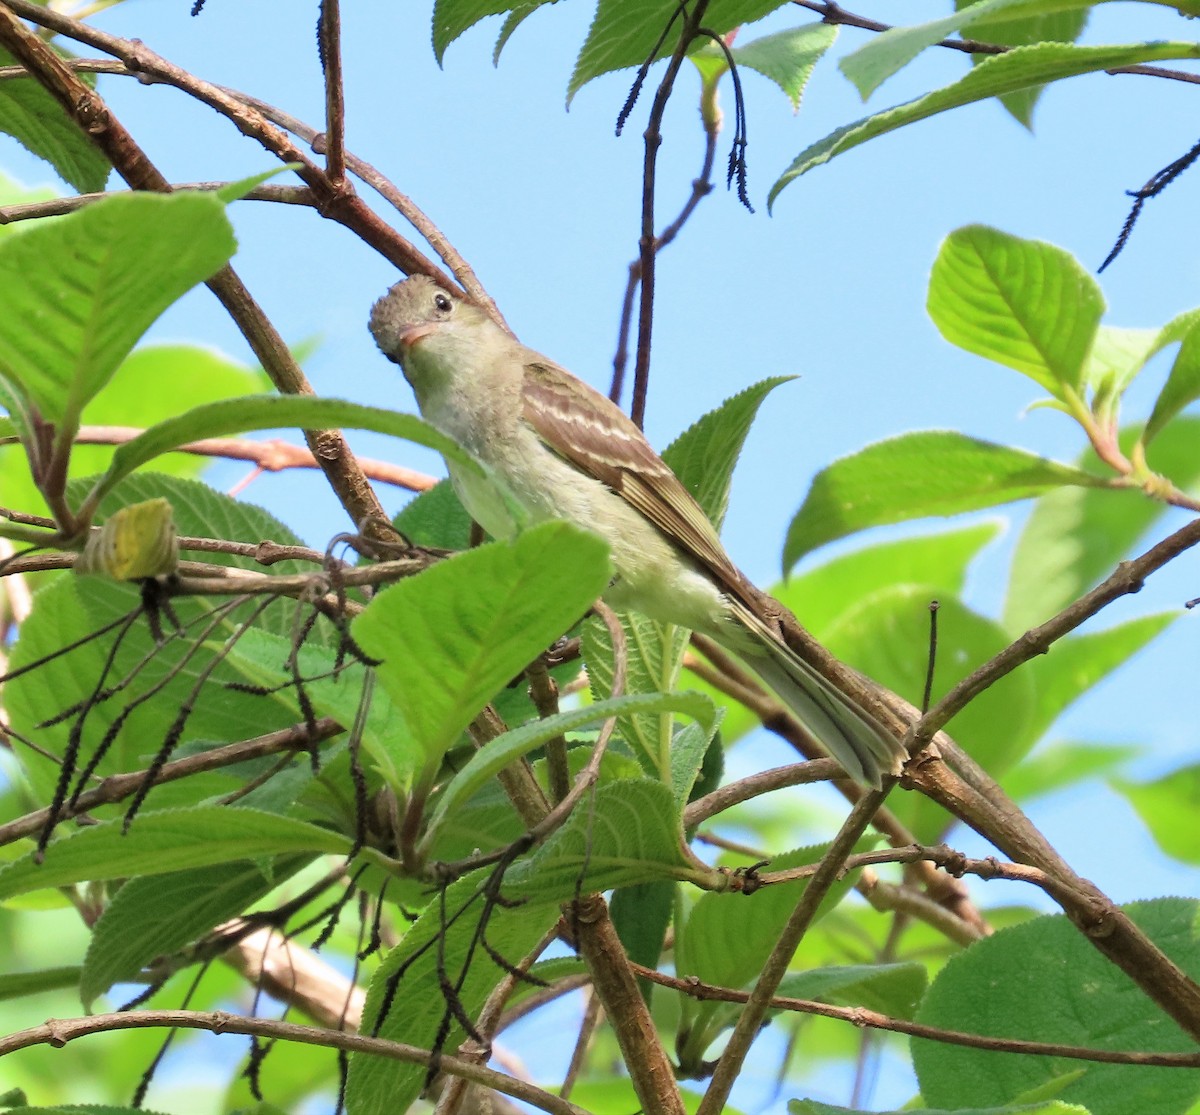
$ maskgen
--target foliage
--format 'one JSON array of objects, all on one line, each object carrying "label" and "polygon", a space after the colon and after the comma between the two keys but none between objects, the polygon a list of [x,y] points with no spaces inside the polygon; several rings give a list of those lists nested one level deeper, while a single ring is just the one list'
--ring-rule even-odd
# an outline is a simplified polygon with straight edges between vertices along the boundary
[{"label": "foliage", "polygon": [[[435,263],[367,208],[342,179],[337,4],[321,4],[322,62],[332,114],[315,163],[261,106],[48,8],[0,2],[0,58],[29,72],[0,74],[0,126],[80,191],[103,189],[110,164],[137,189],[65,206],[29,198],[38,218],[0,237],[0,585],[33,584],[33,605],[0,595],[0,737],[13,759],[0,822],[0,942],[21,938],[38,963],[0,971],[0,999],[26,1006],[69,988],[86,1012],[136,991],[135,1010],[75,1018],[0,1038],[0,1055],[38,1066],[0,1100],[9,1111],[138,1110],[157,1055],[145,1030],[187,1027],[255,1034],[243,1081],[229,1085],[227,1110],[315,1109],[333,1096],[355,1115],[432,1102],[457,1110],[463,1080],[554,1111],[721,1111],[765,1020],[795,1038],[816,1014],[814,1056],[830,1063],[866,1048],[851,1024],[906,1035],[923,1111],[1185,1113],[1200,1094],[1182,1059],[1200,1034],[1195,901],[1160,897],[1119,907],[1073,871],[1021,810],[1038,795],[1108,774],[1169,857],[1195,864],[1196,764],[1138,782],[1121,768],[1136,751],[1053,736],[1057,718],[1166,630],[1176,613],[1147,613],[1076,629],[1200,539],[1194,517],[1139,557],[1136,544],[1168,511],[1197,512],[1200,309],[1145,330],[1108,325],[1100,283],[1065,249],[976,224],[949,231],[931,268],[926,307],[940,335],[1002,376],[1014,371],[1037,385],[1039,405],[1077,430],[1078,460],[1067,464],[951,428],[896,433],[822,468],[788,527],[776,600],[798,612],[818,645],[804,660],[846,690],[826,651],[872,680],[857,701],[904,736],[911,758],[900,785],[876,794],[837,780],[855,810],[814,844],[774,791],[833,778],[807,733],[737,662],[679,628],[597,605],[612,577],[606,541],[562,522],[526,526],[512,542],[478,538],[450,486],[429,487],[390,524],[335,426],[376,431],[489,479],[469,451],[415,415],[312,395],[292,354],[228,268],[237,248],[226,208],[246,197],[308,205],[410,273],[453,274],[481,302],[477,280],[450,249]],[[949,35],[970,41],[974,65],[964,77],[840,128],[802,149],[768,193],[874,137],[992,96],[1026,126],[1043,90],[1071,77],[1200,55],[1192,40],[1078,45],[1092,3],[979,0],[929,23],[883,30],[840,63],[863,100]],[[796,110],[847,12],[822,2],[788,7],[796,26],[747,40],[742,26],[785,7],[782,0],[600,0],[566,88],[568,101],[597,77],[670,57],[698,69],[711,172],[717,89],[731,89],[738,117],[729,174],[744,184],[744,70],[768,76]],[[304,186],[279,186],[268,172],[215,189],[164,191],[99,97],[44,39],[101,51],[229,116]],[[201,482],[201,454],[257,456],[239,434],[301,429],[358,531],[333,541],[294,536],[272,513]],[[787,377],[745,378],[740,390],[685,431],[662,454],[713,524],[724,522],[734,469],[755,419]],[[570,1099],[486,1067],[488,1048],[526,1008],[553,1013],[557,996],[584,985],[595,999],[583,1031],[583,1075]],[[1029,505],[993,615],[967,602],[966,585],[1000,528],[993,519],[905,535],[878,534],[794,572],[819,547],[888,526],[1020,502]],[[263,365],[244,369],[200,346],[148,344],[146,331],[189,290],[207,281]],[[495,55],[545,0],[434,0],[431,26],[436,57],[485,17],[502,15]],[[727,777],[724,754],[763,723],[799,752],[787,768]],[[1063,912],[975,904],[961,876],[1033,884]],[[272,1022],[245,990],[266,991],[312,1021],[304,1030]],[[810,1099],[784,1059],[784,1094],[793,1112],[851,1111]],[[951,846],[967,825],[996,855],[974,860]],[[81,1036],[100,1029],[113,1041],[99,1062]],[[400,210],[440,244],[407,198]],[[652,153],[642,202],[653,212]],[[1157,4],[1196,17],[1198,3]]]}]

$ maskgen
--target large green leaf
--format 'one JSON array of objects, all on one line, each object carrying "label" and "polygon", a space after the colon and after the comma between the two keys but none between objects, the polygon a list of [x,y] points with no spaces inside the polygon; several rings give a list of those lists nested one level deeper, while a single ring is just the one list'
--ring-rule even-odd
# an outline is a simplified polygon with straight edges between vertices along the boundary
[{"label": "large green leaf", "polygon": [[[672,625],[664,625],[635,613],[623,613],[618,617],[624,632],[626,648],[626,691],[640,693],[671,693],[676,687],[687,632]],[[634,710],[618,719],[618,732],[637,757],[647,773],[666,784],[672,781],[673,718],[661,714]],[[598,619],[590,619],[582,627],[582,651],[593,699],[604,700],[612,694],[614,651],[606,625]]]},{"label": "large green leaf", "polygon": [[[123,361],[103,391],[84,408],[82,422],[86,425],[147,427],[197,405],[268,388],[264,374],[236,363],[209,348],[179,344],[158,344],[138,348]],[[34,513],[48,513],[41,495],[32,481],[21,446],[0,446],[0,485],[6,506]],[[75,444],[71,452],[68,476],[74,478],[102,473],[110,464],[114,446]],[[211,464],[211,458],[180,452],[155,459],[155,471],[194,478]]]},{"label": "large green leaf", "polygon": [[95,925],[79,984],[84,1008],[90,1010],[94,1000],[117,983],[134,979],[156,957],[171,954],[219,924],[239,914],[305,865],[310,858],[301,856],[277,864],[269,875],[260,863],[248,862],[218,865],[132,879],[119,889]]},{"label": "large green leaf", "polygon": [[610,576],[607,546],[596,536],[559,521],[532,527],[511,543],[494,543],[460,555],[380,592],[352,624],[355,638],[368,654],[383,661],[377,674],[423,748],[429,765],[437,763],[497,690],[504,686],[579,618],[606,587]]},{"label": "large green leaf", "polygon": [[[1055,1042],[1105,1050],[1193,1051],[1196,1043],[1167,1019],[1154,1001],[1137,991],[1128,977],[1096,950],[1064,916],[1046,916],[994,934],[950,960],[932,986],[917,1016],[920,1022],[942,1028],[993,1036]],[[1055,1095],[1063,1101],[1079,1103],[1094,1115],[1127,1115],[1131,1112],[1183,1115],[1200,1094],[1200,1080],[1194,1072],[1129,1065],[1090,1063],[1045,1056],[1015,1055],[912,1039],[912,1054],[923,1097],[928,1103],[955,1109],[1014,1100],[1069,1074],[1078,1074]],[[1133,904],[1124,910],[1143,932],[1194,980],[1200,973],[1197,901],[1171,898]]]},{"label": "large green leaf", "polygon": [[968,351],[1003,364],[1031,377],[1056,398],[1062,398],[1067,388],[1079,393],[1086,361],[1105,305],[1097,283],[1069,252],[1046,243],[1018,238],[985,226],[969,226],[952,232],[942,244],[931,273],[927,306],[932,320],[946,339]]},{"label": "large green leaf", "polygon": [[432,841],[445,818],[462,807],[488,781],[502,769],[554,737],[618,715],[636,711],[656,713],[683,713],[706,724],[710,730],[715,727],[715,708],[706,697],[697,693],[654,693],[629,694],[558,713],[520,726],[490,741],[474,755],[445,790],[428,825],[427,842]]},{"label": "large green leaf", "polygon": [[[35,79],[0,81],[0,131],[14,137],[32,154],[49,162],[60,176],[80,193],[98,192],[104,188],[111,166],[99,148],[66,113],[54,97]],[[16,60],[6,51],[0,50],[0,66],[13,66]],[[94,86],[93,75],[80,75],[85,82]]]},{"label": "large green leaf", "polygon": [[464,468],[479,470],[479,466],[455,442],[416,416],[344,401],[305,396],[251,396],[224,400],[197,407],[154,426],[116,450],[108,472],[101,477],[87,502],[90,508],[123,479],[146,462],[191,441],[256,430],[290,427],[313,429],[340,426],[368,430],[402,438],[433,449]]},{"label": "large green leaf", "polygon": [[[1012,562],[1004,609],[1004,625],[1014,636],[1049,619],[1113,571],[1116,563],[1126,557],[1136,542],[1166,510],[1165,505],[1134,491],[1107,491],[1065,486],[1040,497],[1020,534]],[[1200,419],[1182,416],[1165,428],[1150,448],[1149,464],[1186,491],[1200,478],[1200,455],[1195,450],[1200,441]],[[1096,456],[1088,449],[1077,463],[1085,472],[1100,467]],[[1140,432],[1136,427],[1121,432],[1120,444],[1128,453]]]},{"label": "large green leaf", "polygon": [[253,810],[215,806],[197,807],[140,814],[126,834],[120,821],[104,822],[82,829],[49,845],[40,864],[33,852],[0,869],[0,899],[39,889],[142,875],[157,875],[266,856],[309,853],[346,854],[351,848],[350,838],[305,822]]},{"label": "large green leaf", "polygon": [[1009,39],[995,39],[990,34],[998,18],[1008,21],[1090,8],[1097,0],[980,0],[980,2],[958,5],[958,10],[944,17],[917,25],[897,26],[871,38],[839,63],[839,67],[865,100],[886,80],[928,48],[954,33],[988,20],[987,33],[979,36],[990,42],[1008,43]]},{"label": "large green leaf", "polygon": [[815,477],[804,503],[789,527],[783,558],[785,571],[807,552],[827,542],[871,527],[936,515],[942,516],[990,507],[1070,485],[1101,487],[1107,483],[1102,478],[1015,448],[985,442],[951,431],[924,431],[881,441],[830,465]]},{"label": "large green leaf", "polygon": [[802,152],[772,187],[768,198],[771,206],[783,188],[805,172],[870,139],[931,116],[976,101],[1015,92],[1073,76],[1141,63],[1200,57],[1200,43],[1154,41],[1149,43],[1084,47],[1058,43],[1046,43],[1017,48],[981,63],[962,79],[950,85],[838,129]]},{"label": "large green leaf", "polygon": [[[513,907],[491,905],[481,894],[488,873],[475,873],[456,882],[429,905],[379,967],[368,990],[361,1033],[431,1049],[441,1037],[445,1051],[456,1051],[466,1035],[456,1022],[443,1033],[443,1019],[449,1015],[442,972],[454,981],[456,998],[467,1017],[477,1017],[484,1000],[506,973],[492,958],[499,955],[510,965],[518,965],[561,916],[556,903],[526,903]],[[421,1091],[427,1067],[359,1053],[351,1055],[345,1102],[349,1115],[391,1115],[408,1110]],[[484,909],[490,907],[485,951],[476,936]]]},{"label": "large green leaf", "polygon": [[776,387],[795,377],[781,376],[762,381],[729,398],[716,409],[704,416],[680,435],[661,455],[695,498],[711,521],[720,529],[726,512],[732,474],[753,421],[764,399]]},{"label": "large green leaf", "polygon": [[[676,966],[680,975],[718,986],[736,988],[750,985],[761,970],[808,884],[808,878],[761,888],[750,895],[710,892],[699,897],[676,939]],[[740,1009],[736,1004],[711,1001],[686,1005],[677,1046],[683,1067],[695,1067],[722,1030],[734,1020]],[[819,845],[791,851],[771,859],[770,870],[777,871],[820,862],[829,845]],[[850,873],[838,881],[822,901],[822,914],[834,908],[853,884],[857,873]],[[872,841],[862,841],[856,850],[866,850]]]},{"label": "large green leaf", "polygon": [[[87,699],[101,686],[106,664],[111,659],[107,685],[126,682],[110,699],[91,707],[81,736],[80,761],[87,761],[109,729],[119,729],[107,760],[97,770],[102,774],[141,769],[161,746],[182,707],[189,705],[192,711],[178,745],[244,740],[247,723],[264,732],[294,724],[298,718],[287,693],[261,697],[224,687],[229,683],[250,680],[233,659],[218,667],[207,680],[201,676],[221,642],[241,626],[253,604],[245,604],[214,627],[203,647],[197,641],[223,601],[214,597],[176,598],[172,608],[187,631],[179,635],[169,621],[163,623],[167,640],[158,644],[145,618],[136,621],[116,647],[116,630],[39,665],[6,684],[5,702],[14,727],[53,755],[62,755],[77,717],[41,728],[38,724]],[[60,577],[40,591],[34,612],[23,625],[9,665],[21,669],[124,617],[141,602],[138,589],[99,577]],[[283,524],[256,505],[232,499],[197,482],[140,472],[128,478],[100,507],[101,518],[129,503],[164,497],[171,502],[180,534],[256,543],[268,537],[285,546],[301,542]],[[20,756],[39,800],[50,795],[59,773],[55,764],[24,748]],[[194,801],[213,791],[203,778],[152,789],[150,801],[156,806]],[[291,601],[275,601],[254,621],[285,639],[293,634],[297,606]],[[216,565],[255,567],[253,558],[205,552],[204,559]],[[313,565],[287,561],[272,567],[277,573],[311,572]],[[324,620],[309,636],[315,643],[327,638]]]},{"label": "large green leaf", "polygon": [[1153,781],[1137,783],[1131,781],[1114,779],[1113,784],[1132,804],[1162,850],[1177,860],[1190,864],[1200,864],[1200,836],[1195,821],[1200,801],[1200,766],[1189,765]]},{"label": "large green leaf", "polygon": [[[595,16],[577,60],[568,87],[568,104],[581,87],[594,78],[609,72],[641,64],[649,58],[663,32],[674,17],[674,25],[657,52],[656,57],[668,56],[674,50],[682,23],[678,16],[679,6],[675,0],[599,0]],[[736,26],[753,22],[785,4],[787,0],[712,0],[705,12],[704,27],[721,36]]]},{"label": "large green leaf", "polygon": [[577,895],[659,880],[690,880],[698,870],[684,858],[677,808],[669,788],[649,779],[618,781],[599,787],[588,806],[576,810],[565,824],[537,851],[514,866],[505,877],[505,892],[508,898],[535,902],[567,900]]},{"label": "large green leaf", "polygon": [[213,195],[193,192],[170,195],[136,193],[109,198],[0,242],[0,302],[6,309],[0,320],[0,378],[31,401],[46,420],[73,426],[85,404],[100,391],[147,328],[177,298],[220,268],[234,252],[235,243],[224,205]]}]

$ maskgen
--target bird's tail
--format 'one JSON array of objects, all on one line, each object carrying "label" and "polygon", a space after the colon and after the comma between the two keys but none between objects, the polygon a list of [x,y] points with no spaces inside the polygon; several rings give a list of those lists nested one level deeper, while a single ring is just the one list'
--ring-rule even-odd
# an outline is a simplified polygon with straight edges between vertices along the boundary
[{"label": "bird's tail", "polygon": [[879,788],[884,775],[899,775],[905,753],[896,738],[773,635],[762,621],[748,610],[737,608],[737,617],[749,639],[733,648],[830,753],[858,781]]}]

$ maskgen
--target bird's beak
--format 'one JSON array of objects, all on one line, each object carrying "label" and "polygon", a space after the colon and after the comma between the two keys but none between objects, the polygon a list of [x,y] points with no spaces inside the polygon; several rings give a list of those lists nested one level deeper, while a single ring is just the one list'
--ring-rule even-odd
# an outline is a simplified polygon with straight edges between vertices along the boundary
[{"label": "bird's beak", "polygon": [[437,323],[419,323],[408,327],[399,333],[398,340],[405,349],[410,348],[423,338],[437,332]]}]

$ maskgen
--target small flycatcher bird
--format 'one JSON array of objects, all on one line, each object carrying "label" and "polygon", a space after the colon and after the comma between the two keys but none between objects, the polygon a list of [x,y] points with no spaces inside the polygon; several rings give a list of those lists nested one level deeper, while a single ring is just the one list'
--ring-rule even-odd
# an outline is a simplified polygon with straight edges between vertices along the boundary
[{"label": "small flycatcher bird", "polygon": [[468,451],[484,468],[485,478],[447,463],[452,483],[467,511],[496,539],[510,539],[518,529],[512,509],[517,507],[529,523],[562,519],[602,537],[610,546],[614,579],[604,598],[613,606],[704,633],[741,659],[759,676],[856,780],[878,787],[884,775],[899,773],[903,752],[893,736],[783,643],[764,612],[761,595],[732,563],[705,513],[631,420],[607,398],[541,354],[514,340],[480,308],[421,275],[395,284],[372,308],[369,327],[382,353],[402,367],[425,419]]}]

